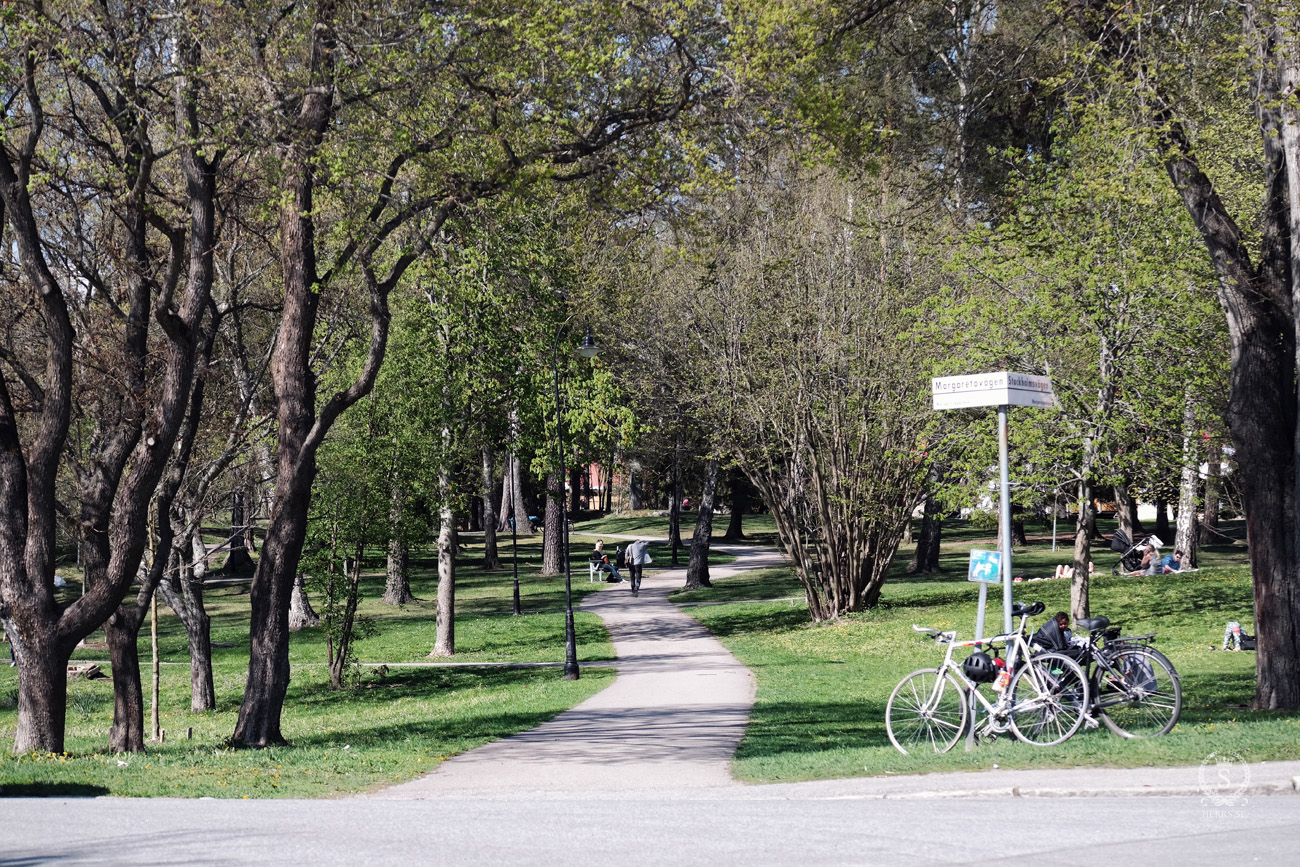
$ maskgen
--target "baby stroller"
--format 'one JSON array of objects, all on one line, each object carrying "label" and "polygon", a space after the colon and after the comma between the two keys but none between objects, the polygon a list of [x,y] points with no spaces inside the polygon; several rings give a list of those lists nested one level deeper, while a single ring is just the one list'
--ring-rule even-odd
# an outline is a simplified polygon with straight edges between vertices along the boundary
[{"label": "baby stroller", "polygon": [[1136,544],[1131,544],[1127,534],[1122,530],[1118,529],[1114,532],[1110,546],[1110,550],[1121,553],[1121,557],[1112,570],[1112,574],[1118,575],[1136,571],[1142,567],[1142,549],[1148,546],[1159,548],[1163,546],[1163,542],[1157,537],[1153,535],[1147,536]]}]

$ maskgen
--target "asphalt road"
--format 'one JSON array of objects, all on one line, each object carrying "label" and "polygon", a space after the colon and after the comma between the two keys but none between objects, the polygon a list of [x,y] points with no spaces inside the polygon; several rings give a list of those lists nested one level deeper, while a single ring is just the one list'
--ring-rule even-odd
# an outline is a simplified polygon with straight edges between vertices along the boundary
[{"label": "asphalt road", "polygon": [[740,787],[670,796],[661,791],[598,796],[454,797],[412,801],[359,799],[311,801],[64,799],[0,800],[0,863],[7,865],[289,865],[418,864],[451,865],[741,865],[957,865],[985,863],[990,858],[1032,859],[1037,864],[1198,865],[1295,864],[1300,836],[1300,797],[1258,796],[1224,809],[1187,797],[918,799],[904,800],[802,797],[783,786],[781,797],[771,797],[763,787]]}]

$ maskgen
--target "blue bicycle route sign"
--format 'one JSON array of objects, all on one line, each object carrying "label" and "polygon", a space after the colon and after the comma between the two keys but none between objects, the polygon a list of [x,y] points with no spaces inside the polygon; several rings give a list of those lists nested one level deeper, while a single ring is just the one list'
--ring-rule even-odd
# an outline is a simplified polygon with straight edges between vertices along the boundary
[{"label": "blue bicycle route sign", "polygon": [[968,577],[968,581],[986,583],[997,583],[1000,579],[1001,556],[999,551],[980,550],[972,549]]}]

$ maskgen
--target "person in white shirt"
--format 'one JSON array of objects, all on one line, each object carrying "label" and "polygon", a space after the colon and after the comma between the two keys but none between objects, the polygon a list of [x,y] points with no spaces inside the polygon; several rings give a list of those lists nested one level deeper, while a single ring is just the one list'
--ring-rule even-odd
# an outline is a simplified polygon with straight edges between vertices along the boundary
[{"label": "person in white shirt", "polygon": [[648,542],[644,540],[637,540],[630,544],[626,552],[626,559],[631,585],[632,596],[638,596],[642,578],[644,565],[652,562],[648,550]]}]

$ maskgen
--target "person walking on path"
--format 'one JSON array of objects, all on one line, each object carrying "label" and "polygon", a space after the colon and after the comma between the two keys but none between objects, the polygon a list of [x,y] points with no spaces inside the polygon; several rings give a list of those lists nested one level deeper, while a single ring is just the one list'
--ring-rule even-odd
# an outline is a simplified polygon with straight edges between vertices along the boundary
[{"label": "person walking on path", "polygon": [[629,544],[626,553],[626,559],[630,582],[632,595],[638,597],[642,579],[644,566],[652,562],[651,558],[648,552],[648,540],[639,539]]}]

